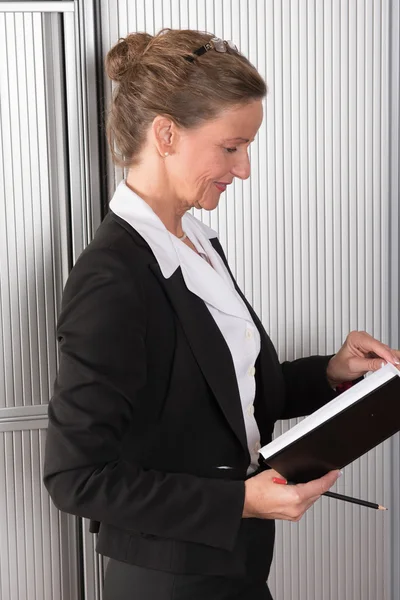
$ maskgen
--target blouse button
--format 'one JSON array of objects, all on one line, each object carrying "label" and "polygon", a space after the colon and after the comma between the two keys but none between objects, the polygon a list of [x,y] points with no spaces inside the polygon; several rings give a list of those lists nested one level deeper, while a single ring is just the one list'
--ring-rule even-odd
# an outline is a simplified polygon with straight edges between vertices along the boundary
[{"label": "blouse button", "polygon": [[247,339],[251,339],[253,337],[253,333],[251,329],[246,329],[245,335]]},{"label": "blouse button", "polygon": [[252,377],[256,376],[255,375],[256,370],[254,366],[251,366],[248,370],[248,375]]},{"label": "blouse button", "polygon": [[252,404],[250,404],[247,409],[247,411],[248,415],[253,416],[254,414],[254,405]]}]

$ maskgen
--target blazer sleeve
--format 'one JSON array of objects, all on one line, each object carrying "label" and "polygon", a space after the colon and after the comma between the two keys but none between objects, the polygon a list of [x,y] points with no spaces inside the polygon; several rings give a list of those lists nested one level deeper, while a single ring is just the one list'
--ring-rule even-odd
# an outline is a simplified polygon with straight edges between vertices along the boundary
[{"label": "blazer sleeve", "polygon": [[339,394],[329,385],[326,373],[329,361],[333,355],[327,356],[313,356],[292,361],[288,361],[281,364],[282,371],[285,385],[285,406],[283,414],[281,418],[286,419],[308,415],[336,397]]},{"label": "blazer sleeve", "polygon": [[48,412],[49,418],[44,469],[44,483],[56,506],[63,511],[109,524],[118,528],[231,550],[234,545],[241,521],[244,501],[244,482],[202,478],[193,475],[145,470],[138,465],[123,459],[120,450],[124,436],[141,409],[138,393],[152,374],[146,372],[146,313],[144,292],[116,251],[109,249],[94,249],[83,253],[72,271],[64,293],[62,310],[57,331],[60,350],[60,366]]}]

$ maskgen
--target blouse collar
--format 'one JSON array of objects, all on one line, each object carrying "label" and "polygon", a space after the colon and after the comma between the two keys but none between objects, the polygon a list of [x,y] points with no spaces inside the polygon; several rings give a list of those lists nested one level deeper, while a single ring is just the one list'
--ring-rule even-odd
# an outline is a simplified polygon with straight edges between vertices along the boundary
[{"label": "blouse collar", "polygon": [[124,220],[140,234],[150,247],[165,279],[170,278],[176,270],[180,267],[186,285],[189,290],[222,312],[250,321],[251,317],[246,307],[235,290],[233,282],[220,256],[213,246],[211,240],[217,237],[217,233],[188,212],[182,218],[182,228],[197,248],[202,248],[210,259],[211,265],[192,250],[188,246],[167,230],[161,220],[145,201],[126,185],[125,181],[121,181],[116,190],[110,203],[110,208],[112,212]]}]

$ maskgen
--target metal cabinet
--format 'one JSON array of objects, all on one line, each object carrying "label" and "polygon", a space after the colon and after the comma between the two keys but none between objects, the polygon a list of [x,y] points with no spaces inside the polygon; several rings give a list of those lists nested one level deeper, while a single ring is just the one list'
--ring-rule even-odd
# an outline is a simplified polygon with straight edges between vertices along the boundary
[{"label": "metal cabinet", "polygon": [[73,2],[4,2],[0,3],[0,387],[0,600],[76,600],[82,596],[88,566],[83,566],[82,549],[84,535],[80,521],[57,511],[42,484],[42,467],[47,418],[47,407],[57,367],[55,327],[63,286],[72,263],[90,238],[100,219],[100,199],[96,196],[99,173],[95,122],[97,116],[85,114],[91,77],[80,26],[81,19],[90,17],[90,2],[85,7]]},{"label": "metal cabinet", "polygon": [[[269,331],[282,359],[336,350],[350,328],[365,329],[393,345],[399,345],[399,147],[400,1],[282,0],[32,0],[0,3],[0,600],[100,600],[105,560],[94,552],[96,537],[89,533],[87,522],[57,512],[42,485],[42,468],[48,403],[57,367],[55,325],[67,273],[100,224],[101,211],[124,172],[113,167],[106,150],[103,118],[113,88],[103,73],[103,57],[114,42],[130,31],[156,32],[163,27],[207,29],[226,39],[233,39],[265,76],[269,87],[264,124],[251,150],[252,174],[250,181],[235,183],[214,213],[197,215],[217,230],[239,282]],[[392,509],[384,516],[323,500],[297,525],[280,523],[271,583],[277,600],[397,600],[399,593],[400,522],[399,443],[398,436],[347,469],[338,490],[379,500]]]},{"label": "metal cabinet", "polygon": [[[351,329],[363,329],[397,348],[399,341],[399,41],[399,0],[202,0],[192,1],[166,0],[101,0],[101,33],[103,53],[130,31],[146,31],[153,35],[163,27],[200,29],[234,41],[265,77],[269,89],[265,102],[264,122],[250,150],[251,178],[243,182],[236,180],[222,198],[216,211],[195,214],[217,231],[239,284],[260,316],[275,345],[282,360],[336,352]],[[275,600],[397,600],[400,596],[398,563],[400,550],[398,435],[346,468],[335,488],[341,493],[378,500],[391,507],[384,517],[323,497],[297,525],[277,521],[277,540],[270,584]],[[108,161],[109,195],[123,175]],[[105,97],[110,100],[112,87],[106,79],[104,83]],[[289,423],[277,424],[278,435]]]}]

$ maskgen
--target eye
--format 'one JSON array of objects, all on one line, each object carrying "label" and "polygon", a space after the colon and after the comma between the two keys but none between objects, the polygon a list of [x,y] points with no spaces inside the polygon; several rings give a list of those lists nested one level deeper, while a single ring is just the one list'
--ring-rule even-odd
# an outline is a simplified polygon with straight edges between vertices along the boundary
[{"label": "eye", "polygon": [[226,152],[231,153],[233,153],[237,151],[237,148],[235,147],[231,147],[229,148],[225,148]]}]

